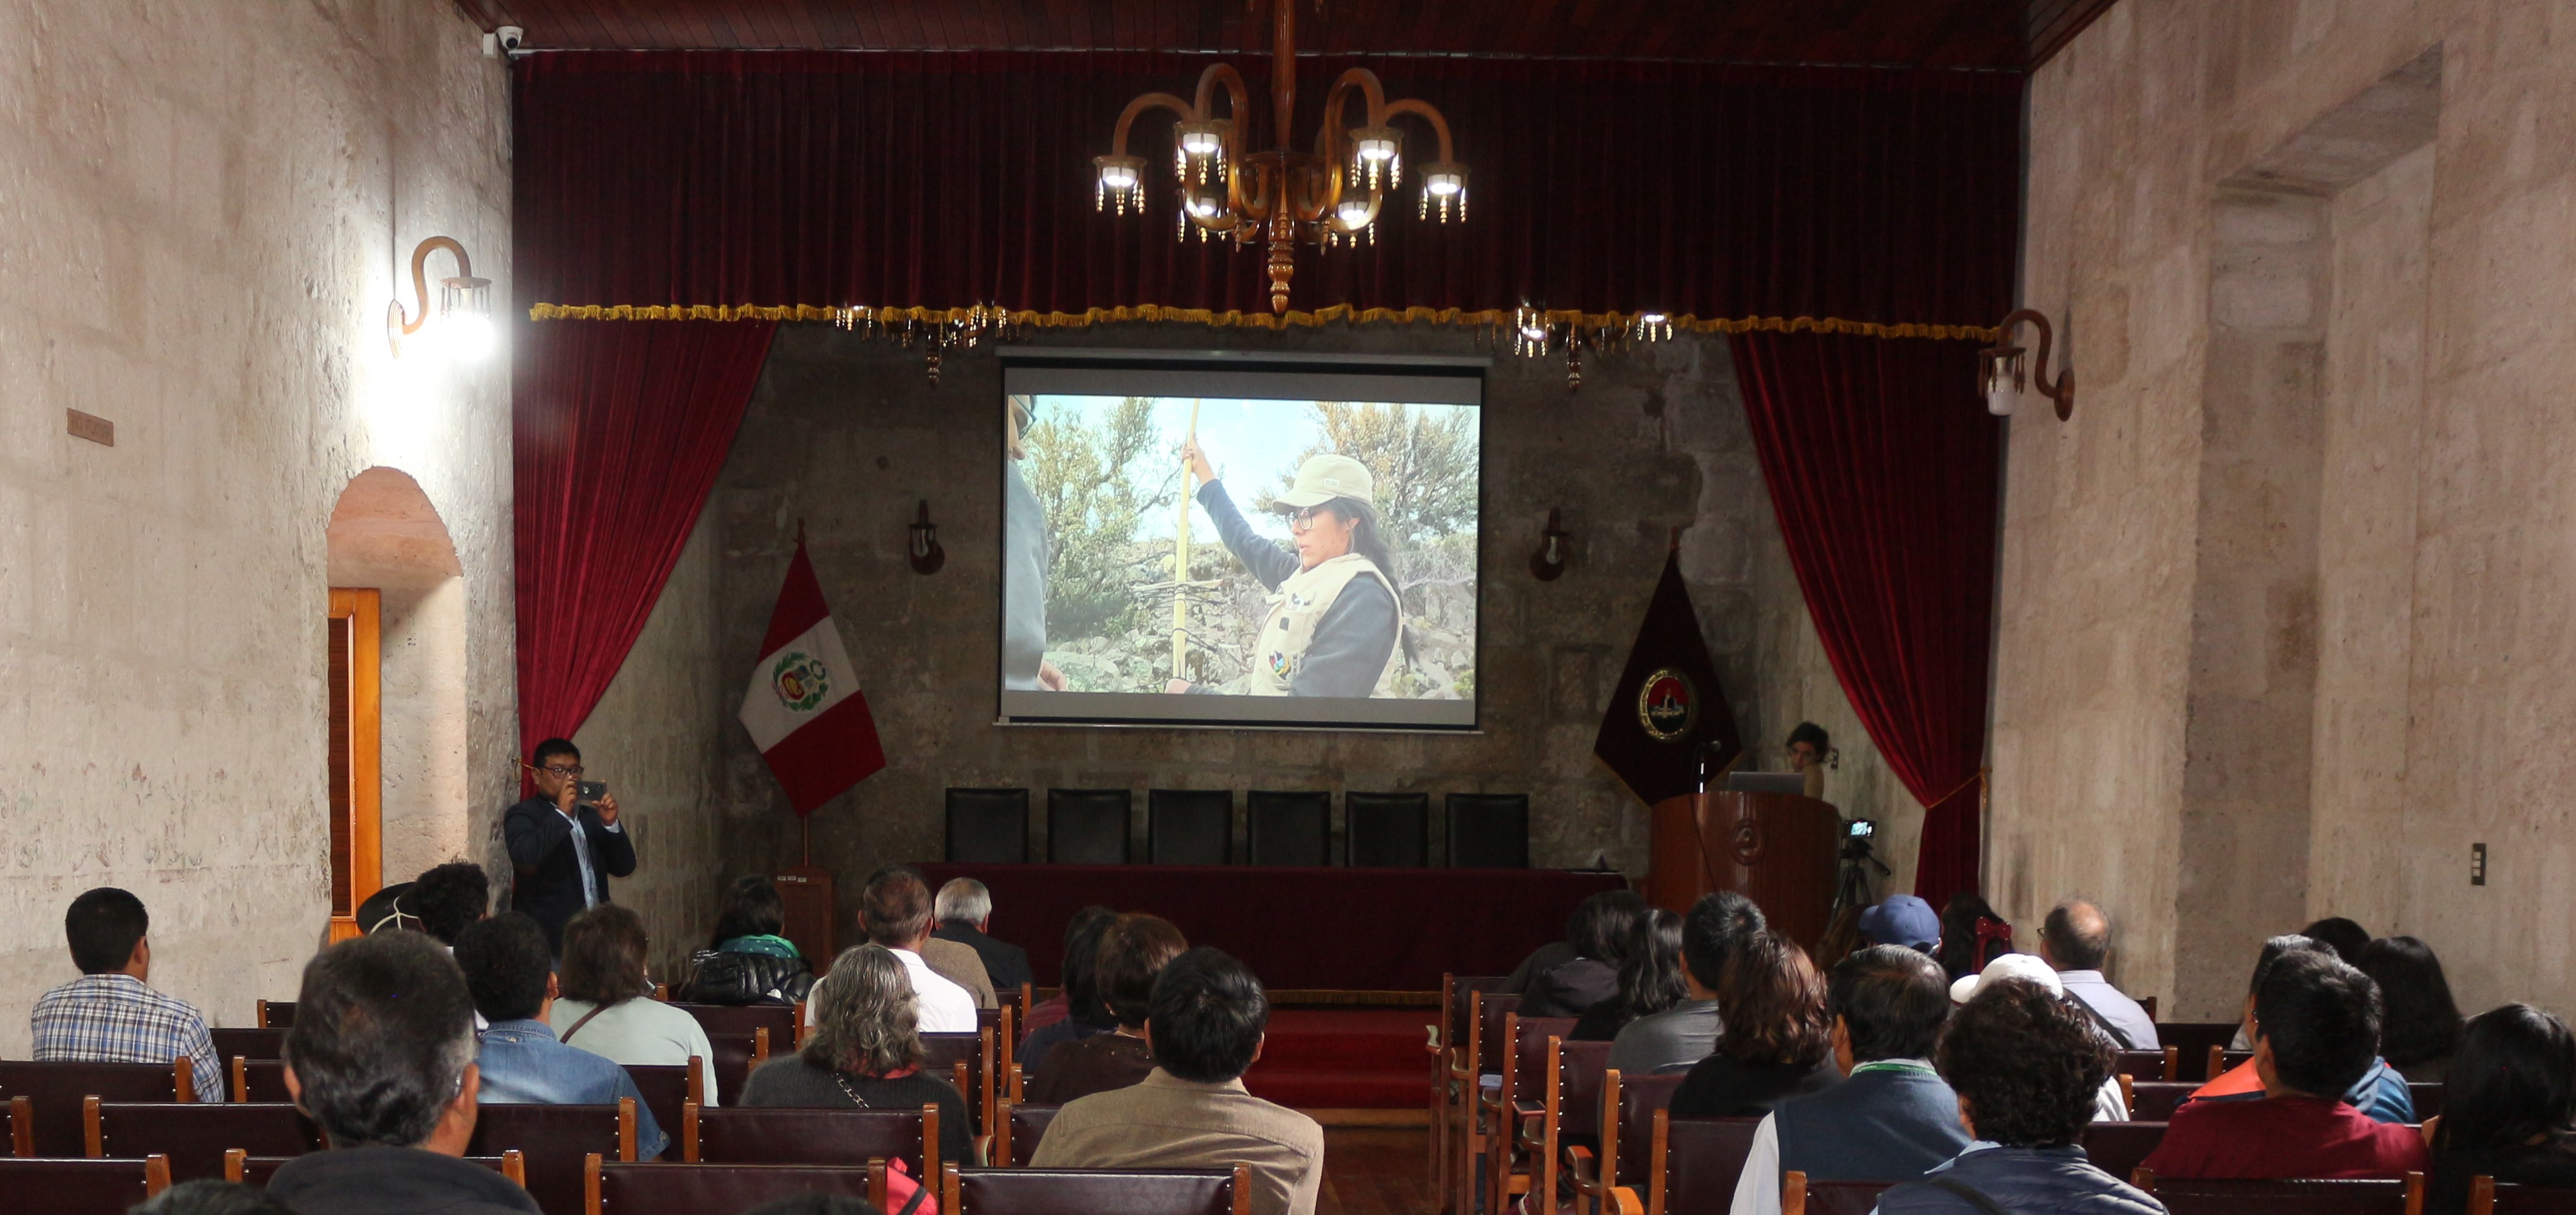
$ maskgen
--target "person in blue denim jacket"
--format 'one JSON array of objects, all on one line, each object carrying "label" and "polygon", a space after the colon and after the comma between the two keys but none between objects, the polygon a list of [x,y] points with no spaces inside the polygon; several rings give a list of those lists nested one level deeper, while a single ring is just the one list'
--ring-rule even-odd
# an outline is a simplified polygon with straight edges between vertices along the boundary
[{"label": "person in blue denim jacket", "polygon": [[559,991],[543,927],[525,914],[512,912],[470,924],[458,937],[453,950],[476,1007],[490,1025],[481,1033],[477,1059],[483,1103],[573,1104],[614,1104],[622,1097],[636,1100],[638,1158],[658,1158],[668,1146],[667,1136],[653,1118],[631,1076],[618,1063],[558,1041],[546,1018]]}]

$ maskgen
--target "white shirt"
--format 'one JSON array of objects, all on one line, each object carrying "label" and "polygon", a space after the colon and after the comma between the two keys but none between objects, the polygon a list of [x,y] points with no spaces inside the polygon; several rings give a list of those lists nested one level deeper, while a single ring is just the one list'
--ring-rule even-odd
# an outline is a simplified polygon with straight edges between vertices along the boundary
[{"label": "white shirt", "polygon": [[[556,805],[557,812],[571,824],[571,835],[577,858],[577,868],[581,881],[585,907],[598,906],[601,901],[592,864],[585,830],[575,815],[565,813],[561,806]],[[623,833],[620,824],[605,824],[604,829],[614,833]]]},{"label": "white shirt", "polygon": [[[966,989],[932,970],[917,952],[897,948],[889,950],[905,967],[917,1000],[917,1031],[921,1033],[977,1033],[980,1029],[974,997]],[[806,1025],[813,1025],[815,1007],[819,1002],[810,991],[805,1014]],[[829,983],[828,975],[821,983]]]}]

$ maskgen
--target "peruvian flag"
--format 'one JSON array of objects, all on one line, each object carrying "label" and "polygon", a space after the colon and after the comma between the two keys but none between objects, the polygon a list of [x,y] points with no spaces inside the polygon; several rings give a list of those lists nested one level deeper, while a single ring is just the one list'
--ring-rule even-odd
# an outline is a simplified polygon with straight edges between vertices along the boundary
[{"label": "peruvian flag", "polygon": [[762,646],[763,656],[752,673],[739,717],[801,817],[886,765],[876,728],[800,537]]}]

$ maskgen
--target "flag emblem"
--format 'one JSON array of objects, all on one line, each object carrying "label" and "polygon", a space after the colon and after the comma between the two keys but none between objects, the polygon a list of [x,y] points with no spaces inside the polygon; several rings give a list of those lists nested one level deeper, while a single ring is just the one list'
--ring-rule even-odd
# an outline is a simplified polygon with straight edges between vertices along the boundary
[{"label": "flag emblem", "polygon": [[820,660],[800,651],[790,651],[778,658],[773,668],[772,686],[782,705],[792,712],[808,712],[822,702],[830,688],[828,670]]},{"label": "flag emblem", "polygon": [[1661,668],[1649,675],[1640,688],[1637,711],[1640,725],[1650,737],[1659,742],[1671,742],[1689,733],[1697,715],[1697,695],[1690,679],[1676,668]]}]

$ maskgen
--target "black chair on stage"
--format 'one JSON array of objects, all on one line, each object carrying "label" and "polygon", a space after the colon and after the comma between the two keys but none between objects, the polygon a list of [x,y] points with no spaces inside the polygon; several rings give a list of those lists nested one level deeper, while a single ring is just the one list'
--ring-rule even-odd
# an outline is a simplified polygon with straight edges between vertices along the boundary
[{"label": "black chair on stage", "polygon": [[1187,790],[1153,789],[1148,794],[1148,861],[1154,864],[1199,865],[1224,865],[1231,862],[1233,799],[1231,790]]},{"label": "black chair on stage", "polygon": [[946,859],[952,863],[1025,863],[1028,859],[1029,794],[1025,788],[953,788],[946,789]]},{"label": "black chair on stage", "polygon": [[1130,863],[1130,827],[1132,815],[1132,791],[1125,789],[1050,789],[1048,793],[1048,859],[1053,863],[1072,864],[1117,865]]},{"label": "black chair on stage", "polygon": [[1387,793],[1347,792],[1345,798],[1347,864],[1354,867],[1426,867],[1430,862],[1428,793]]},{"label": "black chair on stage", "polygon": [[1527,868],[1529,804],[1527,794],[1449,793],[1444,800],[1446,866],[1453,868]]},{"label": "black chair on stage", "polygon": [[1330,864],[1330,792],[1276,791],[1252,790],[1246,797],[1247,863],[1259,866],[1323,867]]}]

